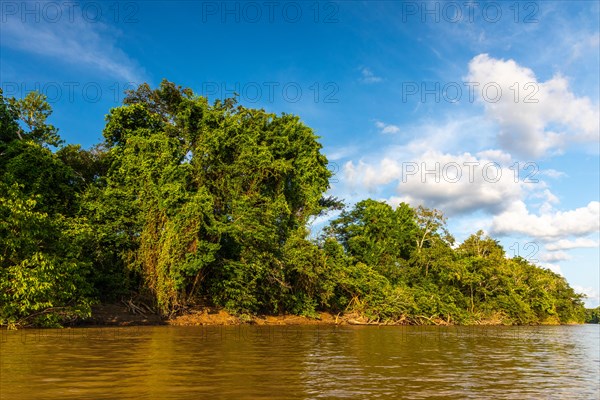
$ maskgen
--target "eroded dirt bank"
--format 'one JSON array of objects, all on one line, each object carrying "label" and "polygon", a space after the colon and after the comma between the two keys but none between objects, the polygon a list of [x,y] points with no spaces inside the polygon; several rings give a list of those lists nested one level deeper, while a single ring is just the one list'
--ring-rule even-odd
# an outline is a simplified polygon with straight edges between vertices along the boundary
[{"label": "eroded dirt bank", "polygon": [[[293,315],[267,315],[251,316],[244,318],[232,315],[225,310],[207,307],[188,310],[185,314],[179,315],[169,319],[158,315],[142,308],[133,309],[124,303],[99,305],[92,307],[92,317],[83,321],[79,325],[110,326],[168,325],[183,326],[216,325],[239,325],[243,324],[260,325],[378,325],[356,314],[335,315],[325,312],[319,313],[317,318],[311,318]],[[402,320],[397,322],[402,325]]]},{"label": "eroded dirt bank", "polygon": [[[346,314],[333,314],[321,311],[316,318],[311,318],[294,315],[264,315],[240,317],[233,315],[222,309],[207,307],[189,309],[183,314],[169,318],[164,318],[145,308],[125,303],[96,305],[92,309],[92,317],[77,324],[87,326],[129,326],[152,325],[197,326],[207,325],[220,326],[249,324],[247,325],[409,325],[410,323],[403,319],[397,321],[382,323],[371,321],[364,317],[354,313]],[[419,324],[428,325],[440,325],[445,326],[454,325],[451,321],[447,321],[437,318],[429,318],[423,317]],[[504,325],[499,317],[480,321],[472,325]]]}]

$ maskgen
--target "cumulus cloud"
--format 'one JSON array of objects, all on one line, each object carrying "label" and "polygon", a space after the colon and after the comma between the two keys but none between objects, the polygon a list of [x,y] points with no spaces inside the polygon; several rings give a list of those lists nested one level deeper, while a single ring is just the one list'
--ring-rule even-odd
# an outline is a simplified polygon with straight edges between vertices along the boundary
[{"label": "cumulus cloud", "polygon": [[579,248],[591,248],[600,247],[598,242],[588,238],[577,238],[573,240],[566,239],[562,239],[548,244],[544,247],[549,251],[554,251],[567,250]]},{"label": "cumulus cloud", "polygon": [[370,69],[366,67],[362,67],[360,70],[362,76],[360,80],[361,82],[369,84],[372,83],[377,83],[382,81],[383,79],[380,77],[374,74]]},{"label": "cumulus cloud", "polygon": [[343,174],[344,182],[353,187],[365,188],[371,192],[375,191],[379,186],[388,184],[393,181],[397,180],[402,175],[401,164],[397,160],[385,157],[376,165],[360,161],[356,163],[349,161],[343,167]]},{"label": "cumulus cloud", "polygon": [[531,214],[523,201],[517,201],[511,204],[511,207],[493,218],[491,229],[493,234],[501,235],[520,234],[526,235],[544,241],[548,241],[573,236],[581,236],[600,231],[600,203],[596,201],[590,202],[587,206],[567,211],[549,211],[541,212],[539,215]]},{"label": "cumulus cloud", "polygon": [[460,214],[480,210],[488,211],[494,213],[501,211],[509,204],[520,199],[525,189],[521,181],[515,180],[514,171],[488,158],[479,158],[469,153],[454,155],[432,151],[414,159],[414,161],[404,161],[388,156],[383,157],[379,162],[367,163],[362,161],[345,163],[343,170],[344,181],[356,186],[366,187],[373,193],[377,187],[393,183],[395,187],[394,201],[403,201],[415,206],[420,204],[441,209],[448,214]]},{"label": "cumulus cloud", "polygon": [[480,151],[476,155],[481,158],[490,160],[498,163],[502,165],[507,166],[512,163],[512,156],[508,153],[495,149]]},{"label": "cumulus cloud", "polygon": [[596,143],[600,136],[600,115],[597,104],[593,104],[589,98],[576,96],[570,89],[568,80],[558,74],[544,82],[539,81],[531,69],[521,66],[513,60],[495,59],[484,53],[473,58],[469,64],[469,72],[466,79],[474,88],[475,93],[485,109],[486,115],[496,122],[499,126],[498,142],[501,147],[513,153],[529,157],[537,157],[563,151],[570,143]]},{"label": "cumulus cloud", "polygon": [[391,124],[387,124],[380,121],[376,121],[375,123],[376,127],[380,130],[381,133],[388,134],[395,134],[400,132],[400,128],[398,126]]}]

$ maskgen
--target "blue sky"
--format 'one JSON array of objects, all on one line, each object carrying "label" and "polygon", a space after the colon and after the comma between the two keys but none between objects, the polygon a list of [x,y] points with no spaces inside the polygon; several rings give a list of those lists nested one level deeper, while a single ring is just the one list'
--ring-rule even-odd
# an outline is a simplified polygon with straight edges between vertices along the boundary
[{"label": "blue sky", "polygon": [[[563,274],[576,289],[589,295],[588,305],[597,305],[600,290],[599,253],[600,197],[599,148],[600,3],[596,1],[448,2],[437,1],[251,2],[161,2],[5,2],[1,3],[0,82],[6,95],[19,97],[35,88],[47,94],[55,110],[52,120],[67,141],[89,147],[100,140],[106,112],[122,101],[122,90],[144,81],[156,86],[164,77],[216,100],[238,91],[242,105],[298,114],[320,136],[335,175],[330,193],[352,202],[369,197],[397,204],[400,200],[445,210],[451,230],[459,241],[480,229],[500,239],[509,255],[518,254]],[[325,221],[313,222],[316,231]]]}]

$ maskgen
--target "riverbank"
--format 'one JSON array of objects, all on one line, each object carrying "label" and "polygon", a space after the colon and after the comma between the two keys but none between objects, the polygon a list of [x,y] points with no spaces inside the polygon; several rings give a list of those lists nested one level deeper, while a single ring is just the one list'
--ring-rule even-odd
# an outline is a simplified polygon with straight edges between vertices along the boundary
[{"label": "riverbank", "polygon": [[135,309],[126,304],[105,304],[92,307],[92,316],[85,320],[81,321],[76,325],[111,326],[133,326],[156,325],[193,326],[211,325],[217,326],[240,325],[244,324],[253,325],[362,325],[378,324],[368,321],[362,317],[353,313],[345,315],[335,315],[325,312],[319,313],[317,318],[312,318],[294,315],[280,315],[236,316],[222,309],[207,307],[191,309],[184,314],[169,318],[164,318],[140,307]]},{"label": "riverbank", "polygon": [[[504,317],[499,313],[467,323],[457,323],[453,321],[434,317],[418,316],[406,317],[393,321],[384,321],[370,320],[366,317],[355,312],[334,314],[327,312],[319,312],[314,318],[289,314],[279,315],[246,315],[236,316],[221,308],[211,307],[198,307],[187,309],[184,313],[169,318],[161,316],[143,303],[127,302],[93,305],[90,318],[78,319],[69,323],[62,323],[66,327],[113,327],[170,325],[171,326],[227,326],[250,325],[260,326],[327,325],[413,326],[510,326],[515,324],[508,323]],[[577,325],[577,322],[562,323],[556,318],[549,318],[535,325]],[[40,326],[29,326],[17,325],[13,329],[35,328]],[[0,328],[11,329],[1,325]]]},{"label": "riverbank", "polygon": [[[236,316],[222,309],[210,307],[200,307],[187,310],[186,313],[169,318],[164,318],[143,307],[125,303],[96,305],[92,307],[92,317],[78,322],[76,326],[133,326],[156,325],[191,326],[203,326],[256,325],[260,326],[265,325],[415,325],[404,319],[388,322],[371,321],[357,313],[339,314],[333,314],[326,312],[319,312],[315,318],[295,315],[256,315]],[[422,324],[433,325],[454,325],[453,323],[437,318],[422,317]],[[502,325],[501,320],[488,320],[477,325]]]},{"label": "riverbank", "polygon": [[[142,307],[132,307],[127,303],[97,305],[92,308],[92,317],[79,322],[76,326],[133,326],[156,325],[191,326],[272,325],[404,325],[426,325],[449,326],[456,325],[455,323],[438,318],[419,317],[420,323],[412,323],[405,319],[388,322],[371,321],[357,313],[340,314],[333,314],[326,312],[321,312],[314,318],[295,315],[275,315],[235,316],[222,309],[210,307],[195,308],[187,310],[184,314],[168,318],[164,318]],[[506,324],[499,314],[498,316],[477,321],[470,325],[501,326]],[[555,319],[548,319],[540,325],[560,325],[559,321]]]}]

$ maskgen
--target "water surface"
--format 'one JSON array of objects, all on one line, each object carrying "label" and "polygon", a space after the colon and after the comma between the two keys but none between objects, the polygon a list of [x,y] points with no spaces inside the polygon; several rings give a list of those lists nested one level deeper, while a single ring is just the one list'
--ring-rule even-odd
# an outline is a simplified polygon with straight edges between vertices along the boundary
[{"label": "water surface", "polygon": [[56,330],[26,330],[0,333],[0,399],[297,399],[320,398],[379,399],[471,398],[478,399],[600,399],[600,330],[598,325],[549,327],[352,327],[318,326],[259,327],[253,326],[227,327],[170,327],[83,328]]}]

